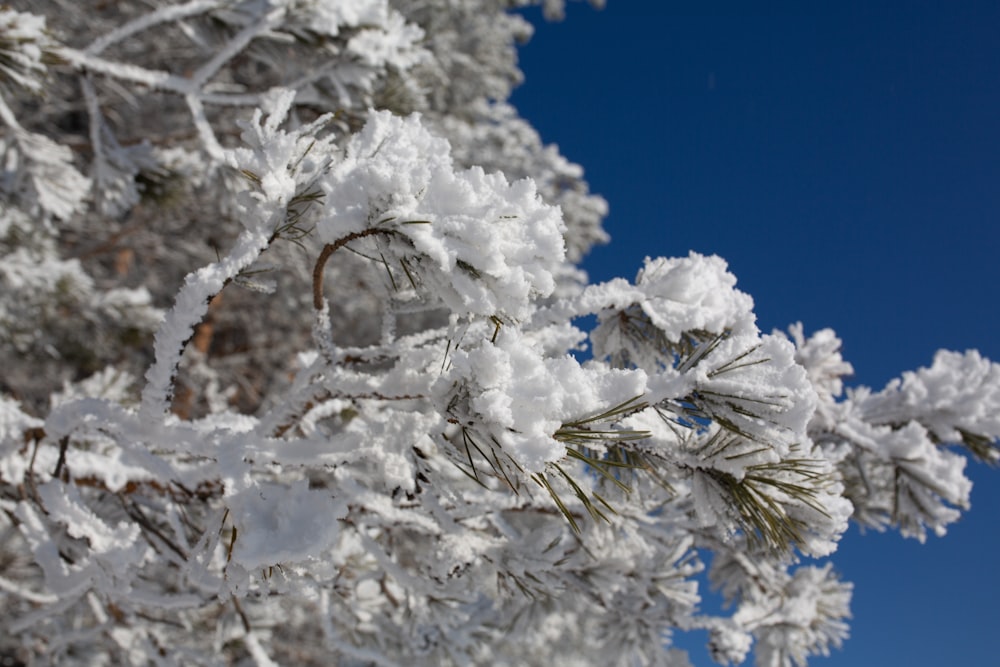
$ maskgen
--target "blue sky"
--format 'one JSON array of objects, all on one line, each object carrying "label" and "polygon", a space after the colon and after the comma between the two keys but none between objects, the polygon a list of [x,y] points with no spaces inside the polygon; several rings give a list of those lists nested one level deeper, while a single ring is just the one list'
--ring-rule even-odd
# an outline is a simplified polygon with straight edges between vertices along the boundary
[{"label": "blue sky", "polygon": [[[844,355],[856,367],[853,382],[879,388],[901,372],[929,364],[936,349],[975,349],[1000,362],[1000,285],[995,274],[1000,225],[1000,3],[975,0],[808,3],[680,3],[669,0],[610,0],[602,12],[573,2],[564,23],[545,24],[536,10],[524,12],[539,28],[520,54],[526,81],[512,101],[544,137],[585,168],[592,189],[609,199],[611,244],[593,251],[585,264],[593,280],[633,276],[646,255],[679,256],[692,250],[724,256],[743,290],[754,296],[760,328],[766,331],[801,320],[808,331],[832,326],[844,341]],[[973,509],[942,538],[922,544],[890,534],[849,532],[833,559],[844,578],[856,582],[852,636],[841,652],[809,662],[817,667],[923,666],[1000,664],[995,634],[1000,615],[993,598],[1000,593],[1000,471],[971,463]],[[711,664],[703,652],[691,652],[695,665]]]}]

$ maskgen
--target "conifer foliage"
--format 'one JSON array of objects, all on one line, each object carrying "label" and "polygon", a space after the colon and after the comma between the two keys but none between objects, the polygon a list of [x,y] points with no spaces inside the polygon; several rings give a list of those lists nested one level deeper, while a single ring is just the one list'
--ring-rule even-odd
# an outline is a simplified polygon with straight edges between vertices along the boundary
[{"label": "conifer foliage", "polygon": [[[604,242],[605,201],[589,192],[580,168],[549,147],[506,100],[520,79],[515,48],[532,30],[511,8],[542,3],[550,19],[562,15],[561,0],[189,0],[185,2],[17,0],[0,8],[0,597],[0,656],[22,663],[204,665],[687,665],[672,639],[679,632],[706,629],[717,661],[788,667],[839,646],[847,636],[851,589],[822,558],[832,554],[850,521],[915,537],[944,533],[969,502],[966,456],[995,464],[1000,433],[1000,367],[974,353],[938,352],[932,363],[876,391],[842,387],[851,369],[832,330],[763,333],[723,259],[711,255],[647,259],[635,278],[590,285],[576,264],[593,244]],[[701,609],[708,581],[732,604],[721,617]]]}]

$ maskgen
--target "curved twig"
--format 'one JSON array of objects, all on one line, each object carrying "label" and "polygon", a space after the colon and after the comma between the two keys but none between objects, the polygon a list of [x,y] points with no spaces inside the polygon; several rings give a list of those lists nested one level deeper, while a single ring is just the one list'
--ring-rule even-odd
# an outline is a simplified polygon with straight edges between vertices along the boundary
[{"label": "curved twig", "polygon": [[330,244],[325,245],[318,258],[313,271],[313,304],[315,310],[320,311],[323,307],[323,281],[325,265],[330,256],[339,249],[352,241],[371,236],[382,234],[391,236],[397,233],[395,230],[389,229],[369,228],[359,232],[354,232]]}]

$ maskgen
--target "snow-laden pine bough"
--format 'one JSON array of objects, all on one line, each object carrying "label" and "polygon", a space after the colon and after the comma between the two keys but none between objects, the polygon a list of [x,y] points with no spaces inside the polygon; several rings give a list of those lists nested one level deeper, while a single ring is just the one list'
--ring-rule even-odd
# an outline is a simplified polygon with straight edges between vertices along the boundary
[{"label": "snow-laden pine bough", "polygon": [[[444,0],[402,13],[386,3],[192,1],[132,15],[82,48],[56,43],[35,14],[0,9],[0,117],[7,129],[0,140],[16,175],[3,184],[17,206],[0,210],[3,282],[55,309],[80,302],[133,329],[156,328],[144,379],[131,375],[123,362],[68,383],[41,408],[0,395],[0,588],[3,655],[66,664],[643,664],[684,665],[688,658],[671,646],[673,633],[707,629],[715,659],[742,663],[752,646],[759,665],[797,665],[842,643],[852,590],[829,565],[800,565],[799,558],[831,555],[850,520],[920,538],[944,531],[968,503],[970,486],[957,445],[981,460],[996,463],[1000,421],[1000,368],[975,353],[939,352],[933,363],[875,392],[862,388],[843,394],[842,378],[852,372],[832,331],[763,334],[756,327],[752,303],[719,257],[648,258],[635,279],[586,285],[572,266],[600,233],[601,200],[551,184],[576,172],[547,152],[519,153],[499,140],[526,128],[503,104],[488,106],[482,89],[451,115],[417,85],[457,68],[447,30],[484,17],[448,14]],[[173,196],[204,198],[207,191],[219,200],[192,234],[233,223],[228,247],[170,286],[152,274],[142,288],[101,291],[76,258],[62,259],[57,244],[156,193],[167,212]],[[118,144],[104,111],[114,105],[100,77],[178,98],[204,163],[197,169],[188,149]],[[37,94],[56,63],[80,79],[93,163],[88,177],[76,170],[71,149],[22,124],[25,105],[11,90]],[[241,381],[209,363],[219,301],[239,298],[256,335],[276,332],[284,380]],[[116,49],[155,28],[176,30],[214,55],[181,76],[143,62],[125,63]],[[240,67],[280,67],[281,55],[310,58],[327,49],[308,73],[267,90],[243,91]],[[30,353],[49,329],[24,330],[3,299],[4,342]],[[700,610],[706,554],[712,555],[707,577],[733,606],[726,616]],[[205,110],[213,105],[258,107],[230,143],[225,117]],[[401,95],[423,114],[365,110],[378,96]],[[268,282],[278,260],[298,268],[299,283]],[[485,164],[539,177],[515,179],[474,166],[477,145]],[[148,290],[174,290],[173,307],[157,313]],[[251,373],[261,358],[246,350],[229,366]],[[252,410],[239,408],[246,386],[262,388]],[[182,172],[198,186],[171,192]],[[500,24],[474,23],[487,36]]]}]

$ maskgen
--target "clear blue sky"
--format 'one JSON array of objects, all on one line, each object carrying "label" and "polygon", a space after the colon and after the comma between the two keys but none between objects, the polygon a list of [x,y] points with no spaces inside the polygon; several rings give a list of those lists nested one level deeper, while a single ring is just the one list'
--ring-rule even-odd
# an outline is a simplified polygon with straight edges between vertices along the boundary
[{"label": "clear blue sky", "polygon": [[[692,249],[725,257],[743,290],[754,296],[759,324],[765,332],[801,320],[808,331],[832,326],[844,341],[844,356],[855,365],[854,383],[880,387],[903,371],[929,364],[937,348],[975,349],[1000,362],[1000,288],[996,265],[1000,239],[1000,3],[975,0],[788,3],[680,3],[669,0],[609,0],[603,12],[572,2],[565,23],[545,24],[536,10],[524,12],[539,29],[520,55],[526,81],[512,101],[544,137],[585,168],[591,187],[609,200],[611,245],[595,250],[585,264],[593,280],[633,276],[645,255],[684,256]],[[811,661],[817,667],[1000,665],[996,634],[1000,611],[1000,471],[971,463],[973,509],[941,539],[930,537],[925,545],[890,534],[850,532],[832,559],[846,579],[856,582],[852,636],[841,653]],[[711,664],[704,652],[692,651],[694,665]]]}]

